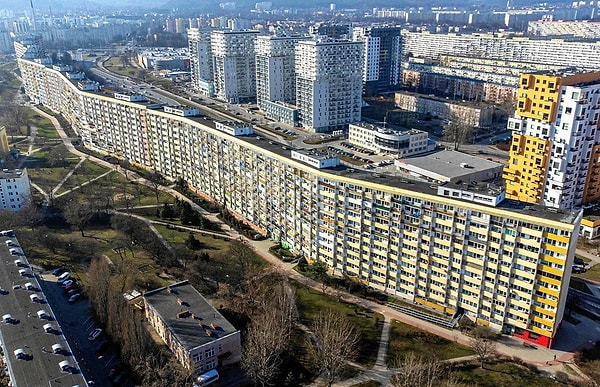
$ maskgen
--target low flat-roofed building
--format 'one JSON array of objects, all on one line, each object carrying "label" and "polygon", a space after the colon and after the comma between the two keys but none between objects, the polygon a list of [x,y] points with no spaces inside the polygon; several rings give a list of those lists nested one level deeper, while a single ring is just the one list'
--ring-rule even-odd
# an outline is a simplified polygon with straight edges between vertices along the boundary
[{"label": "low flat-roofed building", "polygon": [[423,178],[436,183],[449,182],[459,182],[466,183],[486,181],[500,178],[502,175],[503,164],[481,158],[460,152],[451,150],[442,150],[437,152],[421,156],[417,156],[395,161],[395,165],[397,169],[416,177]]},{"label": "low flat-roofed building", "polygon": [[301,161],[319,169],[336,167],[340,164],[340,160],[338,156],[327,153],[323,153],[317,150],[308,151],[304,150],[291,150],[291,158],[297,160]]},{"label": "low flat-roofed building", "polygon": [[600,216],[596,215],[589,215],[583,217],[581,221],[580,228],[580,236],[581,236],[587,239],[592,239],[597,238],[600,234]]},{"label": "low flat-roofed building", "polygon": [[436,97],[432,95],[425,95],[406,92],[395,92],[395,105],[401,109],[422,114],[428,114],[435,117],[439,117],[449,119],[459,119],[468,125],[474,127],[487,127],[493,123],[494,113],[495,109],[493,105],[489,104],[480,103],[476,105],[472,102],[465,102],[454,100],[448,100]]},{"label": "low flat-roofed building", "polygon": [[186,106],[179,105],[181,106],[165,106],[164,109],[165,112],[168,113],[184,117],[198,116],[199,114],[199,110],[200,109],[192,107]]},{"label": "low flat-roofed building", "polygon": [[173,352],[178,361],[188,369],[203,372],[222,366],[239,362],[241,354],[240,332],[226,319],[192,286],[186,280],[178,283],[151,291],[144,294],[145,313],[148,321]]},{"label": "low flat-roofed building", "polygon": [[348,140],[351,144],[379,153],[391,153],[401,157],[405,157],[432,151],[435,149],[435,142],[429,140],[427,132],[415,129],[403,130],[397,130],[389,128],[385,128],[366,122],[357,122],[349,125],[349,131]]},{"label": "low flat-roofed building", "polygon": [[216,121],[215,124],[215,129],[219,130],[228,134],[235,136],[250,135],[254,133],[252,125],[247,124],[242,122],[226,121]]},{"label": "low flat-roofed building", "polygon": [[141,94],[115,93],[114,96],[115,99],[131,102],[143,102],[147,101],[147,100],[146,96]]}]

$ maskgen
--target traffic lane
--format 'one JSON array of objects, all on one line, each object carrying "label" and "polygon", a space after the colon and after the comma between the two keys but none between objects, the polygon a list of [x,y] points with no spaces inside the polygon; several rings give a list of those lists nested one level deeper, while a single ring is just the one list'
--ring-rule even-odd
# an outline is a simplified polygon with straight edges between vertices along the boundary
[{"label": "traffic lane", "polygon": [[107,376],[110,368],[119,361],[113,353],[106,354],[99,360],[95,352],[96,342],[92,343],[88,339],[89,332],[97,326],[91,317],[90,310],[90,304],[86,298],[80,298],[76,303],[68,303],[68,298],[64,293],[62,286],[57,283],[55,276],[48,272],[40,275],[40,285],[43,289],[46,296],[47,300],[51,305],[56,318],[60,325],[62,332],[67,340],[80,367],[88,382],[92,381],[97,385],[111,385]]}]

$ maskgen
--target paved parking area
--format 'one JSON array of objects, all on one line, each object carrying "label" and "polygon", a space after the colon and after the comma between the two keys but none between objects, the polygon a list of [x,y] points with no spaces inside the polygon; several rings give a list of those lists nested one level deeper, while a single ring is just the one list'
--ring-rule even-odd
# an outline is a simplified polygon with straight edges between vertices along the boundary
[{"label": "paved parking area", "polygon": [[93,342],[88,340],[88,335],[93,329],[98,327],[91,316],[90,304],[86,298],[80,298],[76,303],[68,303],[68,298],[64,293],[62,288],[56,281],[57,277],[49,272],[41,272],[39,282],[54,310],[57,320],[63,328],[64,335],[68,340],[84,374],[86,375],[90,385],[105,386],[110,386],[111,382],[108,378],[109,370],[120,362],[115,350],[111,349],[100,357],[96,356],[96,347],[103,337],[100,337]]}]

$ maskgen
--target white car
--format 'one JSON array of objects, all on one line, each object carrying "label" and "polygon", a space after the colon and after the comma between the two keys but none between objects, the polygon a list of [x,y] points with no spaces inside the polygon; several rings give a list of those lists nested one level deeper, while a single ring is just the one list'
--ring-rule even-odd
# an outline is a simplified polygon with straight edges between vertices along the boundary
[{"label": "white car", "polygon": [[102,329],[98,328],[92,330],[89,335],[88,338],[89,341],[94,341],[99,337],[102,332]]}]

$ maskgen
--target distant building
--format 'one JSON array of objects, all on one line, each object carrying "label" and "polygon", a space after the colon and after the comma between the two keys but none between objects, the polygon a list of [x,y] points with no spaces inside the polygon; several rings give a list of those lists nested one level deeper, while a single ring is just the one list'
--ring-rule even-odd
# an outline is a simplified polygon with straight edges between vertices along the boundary
[{"label": "distant building", "polygon": [[213,71],[213,64],[211,48],[211,34],[213,30],[209,29],[190,28],[188,31],[188,45],[190,61],[190,68],[192,87],[197,91],[205,95],[214,96]]},{"label": "distant building", "polygon": [[201,372],[205,372],[222,366],[239,362],[241,352],[240,333],[192,286],[186,280],[175,284],[157,289],[144,293],[145,314],[150,324],[169,347],[177,359],[186,369]]},{"label": "distant building", "polygon": [[313,132],[331,132],[337,130],[347,130],[349,123],[361,121],[362,93],[363,42],[339,41],[318,37],[312,40],[299,41],[296,46],[296,104],[298,108],[300,125]]},{"label": "distant building", "polygon": [[33,33],[31,34],[22,35],[14,39],[14,47],[17,59],[18,58],[33,60],[41,58],[43,56],[44,52],[42,36],[39,34],[35,34]]},{"label": "distant building", "polygon": [[452,119],[456,117],[461,119],[461,121],[472,127],[485,127],[490,126],[493,122],[495,108],[491,105],[479,104],[481,105],[475,105],[471,103],[442,99],[432,96],[418,94],[405,92],[397,92],[395,95],[395,103],[398,108],[409,111],[441,118]]},{"label": "distant building", "polygon": [[299,36],[286,37],[272,36],[260,36],[256,38],[255,47],[256,71],[256,92],[257,104],[260,109],[264,111],[266,102],[277,102],[291,103],[295,102],[296,96],[295,61],[295,51],[298,40],[307,39]]},{"label": "distant building", "polygon": [[367,95],[374,95],[379,92],[386,91],[393,87],[398,85],[400,81],[400,63],[401,31],[401,27],[381,26],[374,26],[370,27],[355,27],[353,31],[353,41],[362,41],[364,44],[364,60],[363,71],[364,93]]},{"label": "distant building", "polygon": [[254,49],[254,42],[259,31],[247,30],[249,31],[214,31],[211,35],[211,48],[213,63],[215,93],[217,98],[230,103],[237,103],[255,100],[256,96],[256,75]]},{"label": "distant building", "polygon": [[30,181],[26,169],[9,171],[8,169],[3,169],[0,173],[0,210],[4,210],[17,211],[26,206],[31,195],[30,188]]}]

